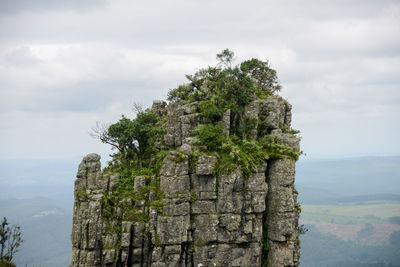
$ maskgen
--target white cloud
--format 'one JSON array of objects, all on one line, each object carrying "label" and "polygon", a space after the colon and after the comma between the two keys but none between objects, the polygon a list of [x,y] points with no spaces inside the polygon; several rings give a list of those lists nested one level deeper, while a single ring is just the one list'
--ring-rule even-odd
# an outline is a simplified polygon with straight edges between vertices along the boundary
[{"label": "white cloud", "polygon": [[294,125],[303,132],[303,149],[312,154],[349,154],[398,153],[400,145],[395,136],[399,129],[400,81],[400,4],[396,1],[305,1],[301,2],[256,0],[248,3],[236,1],[110,1],[97,4],[92,1],[73,1],[69,4],[56,7],[43,0],[36,8],[24,1],[7,2],[9,12],[0,17],[0,133],[2,149],[0,157],[38,157],[96,151],[104,151],[104,146],[89,138],[87,133],[96,121],[112,122],[118,119],[121,113],[129,113],[133,100],[150,106],[152,100],[165,98],[168,90],[185,81],[184,74],[215,63],[215,54],[227,47],[236,52],[237,62],[253,57],[270,60],[271,65],[277,70],[284,89],[282,93],[293,105]]},{"label": "white cloud", "polygon": [[2,0],[0,3],[0,14],[7,16],[8,15],[12,15],[16,13],[25,12],[39,12],[47,10],[70,10],[84,11],[104,4],[104,0],[71,0],[65,1],[43,0],[37,0],[33,1],[27,0]]}]

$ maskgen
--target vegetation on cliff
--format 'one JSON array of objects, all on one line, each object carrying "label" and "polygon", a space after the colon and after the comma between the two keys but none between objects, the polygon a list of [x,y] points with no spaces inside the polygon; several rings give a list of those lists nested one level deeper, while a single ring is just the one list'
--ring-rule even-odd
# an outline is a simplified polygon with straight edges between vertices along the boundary
[{"label": "vegetation on cliff", "polygon": [[[186,75],[189,82],[169,91],[168,96],[170,103],[180,106],[194,104],[200,119],[197,126],[194,130],[194,138],[191,144],[194,149],[189,155],[178,150],[175,156],[176,162],[188,157],[190,166],[194,168],[200,155],[212,155],[216,157],[217,161],[214,168],[214,176],[232,173],[239,165],[246,178],[268,159],[290,157],[297,160],[300,152],[283,143],[279,136],[271,135],[271,130],[258,121],[259,117],[246,114],[246,108],[252,102],[256,100],[264,101],[278,92],[281,88],[275,72],[269,65],[268,61],[261,61],[254,58],[243,62],[239,65],[232,66],[234,53],[227,49],[216,55],[219,63],[215,66],[200,70],[193,75]],[[105,171],[119,174],[118,183],[112,194],[104,194],[102,202],[107,231],[121,235],[121,227],[111,223],[115,214],[120,214],[125,221],[148,222],[148,214],[140,211],[140,207],[131,203],[141,203],[147,207],[154,207],[161,212],[163,194],[160,189],[159,178],[159,172],[163,161],[169,150],[176,148],[165,145],[164,137],[169,118],[167,114],[157,114],[154,110],[137,108],[137,118],[131,119],[123,115],[119,121],[101,130],[97,129],[94,135],[104,143],[111,145],[115,152]],[[135,186],[135,179],[140,175],[146,180],[140,190],[132,190]],[[280,125],[281,132],[296,135],[297,131],[292,130],[288,125]],[[223,123],[224,119],[229,126],[228,133]],[[288,103],[283,100],[283,106],[287,107]],[[272,108],[269,112],[278,112]]]},{"label": "vegetation on cliff", "polygon": [[[253,118],[245,115],[245,107],[252,101],[259,99],[265,99],[277,92],[281,89],[275,70],[271,68],[268,61],[261,61],[254,58],[245,61],[238,65],[231,67],[234,55],[232,51],[226,49],[216,56],[219,62],[216,67],[210,67],[200,70],[193,75],[185,75],[190,82],[168,92],[168,100],[180,103],[198,103],[198,110],[201,115],[202,121],[195,130],[196,138],[194,143],[198,145],[200,152],[216,152],[218,159],[215,171],[216,176],[226,173],[230,173],[239,165],[246,177],[268,158],[281,158],[286,155],[297,160],[300,153],[288,147],[274,136],[268,135],[268,129],[266,129]],[[223,115],[228,109],[230,113],[230,131],[229,135],[224,134],[224,129],[222,123]],[[298,132],[286,127],[281,125],[282,131],[297,134]],[[255,136],[251,134],[255,127],[257,132]]]},{"label": "vegetation on cliff", "polygon": [[251,101],[260,98],[265,98],[275,93],[281,89],[279,82],[276,75],[276,71],[269,67],[269,61],[261,61],[254,58],[243,62],[239,65],[232,67],[234,53],[227,48],[216,56],[219,62],[216,67],[210,67],[200,70],[193,75],[185,75],[189,83],[181,85],[177,88],[172,90],[168,93],[168,100],[176,102],[181,101],[188,103],[196,101],[209,101],[207,107],[211,103],[216,107],[222,109],[230,109],[238,111]]},{"label": "vegetation on cliff", "polygon": [[[182,105],[196,102],[198,111],[201,116],[201,122],[195,130],[196,137],[193,144],[198,146],[198,153],[193,153],[194,158],[201,153],[216,153],[218,160],[215,171],[216,175],[232,172],[239,164],[247,177],[256,167],[269,158],[281,158],[285,155],[297,160],[300,153],[286,146],[275,136],[268,135],[268,130],[252,118],[245,116],[245,107],[251,102],[258,99],[265,99],[277,93],[281,88],[275,70],[271,68],[268,61],[262,61],[254,58],[245,61],[238,65],[232,66],[234,55],[232,51],[226,49],[216,56],[219,63],[214,67],[201,69],[192,75],[185,75],[189,82],[169,91],[168,96],[169,101]],[[157,173],[157,153],[170,149],[163,145],[163,134],[165,134],[165,124],[168,118],[159,118],[152,110],[148,109],[138,113],[136,119],[130,119],[124,116],[116,123],[111,125],[103,131],[97,133],[97,137],[103,142],[111,145],[118,152],[112,155],[113,159],[110,163],[110,167],[119,171],[123,177],[143,174],[151,176]],[[229,135],[224,134],[224,129],[221,121],[224,113],[229,109],[230,130]],[[281,130],[286,133],[297,134],[298,132],[291,129],[285,125],[281,125]],[[257,132],[256,136],[250,134],[255,128]]]},{"label": "vegetation on cliff", "polygon": [[[187,76],[189,82],[171,90],[168,95],[169,105],[164,101],[154,101],[151,109],[135,108],[137,116],[132,119],[124,116],[117,122],[101,130],[97,130],[94,135],[115,150],[107,167],[101,172],[100,155],[88,154],[79,166],[75,188],[74,219],[72,239],[73,243],[73,263],[84,262],[96,252],[99,256],[94,259],[120,266],[135,263],[147,264],[153,262],[168,264],[174,262],[198,264],[214,263],[219,266],[227,266],[227,260],[236,260],[235,266],[262,265],[276,266],[274,259],[276,252],[291,256],[284,261],[286,266],[298,266],[299,248],[297,222],[300,207],[296,202],[297,193],[294,189],[294,166],[299,154],[299,139],[291,128],[291,106],[281,97],[275,94],[281,89],[275,72],[266,61],[251,59],[233,67],[233,52],[226,50],[217,55],[218,64],[214,67],[209,67]],[[87,227],[90,238],[82,238],[82,227]],[[276,245],[283,242],[287,243],[284,248]],[[86,206],[92,212],[89,217]]]}]

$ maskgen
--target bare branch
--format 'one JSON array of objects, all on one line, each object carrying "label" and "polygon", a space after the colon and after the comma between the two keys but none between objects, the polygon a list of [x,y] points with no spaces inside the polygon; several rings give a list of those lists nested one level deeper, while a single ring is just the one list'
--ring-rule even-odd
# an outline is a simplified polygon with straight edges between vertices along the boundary
[{"label": "bare branch", "polygon": [[109,124],[101,123],[98,121],[97,121],[95,126],[91,128],[91,132],[89,132],[89,135],[93,138],[99,139],[102,142],[108,144],[112,146],[112,149],[117,149],[119,152],[120,150],[120,146],[119,148],[117,140],[113,140],[108,134],[108,132]]},{"label": "bare branch", "polygon": [[97,121],[95,126],[91,128],[91,132],[89,132],[89,135],[94,138],[99,139],[103,142],[106,142],[102,140],[104,140],[108,139],[107,133],[109,126],[110,125],[103,123],[99,123],[101,122]]},{"label": "bare branch", "polygon": [[135,114],[137,114],[141,113],[145,111],[145,106],[142,104],[138,102],[135,101],[134,100],[133,105],[132,109]]}]

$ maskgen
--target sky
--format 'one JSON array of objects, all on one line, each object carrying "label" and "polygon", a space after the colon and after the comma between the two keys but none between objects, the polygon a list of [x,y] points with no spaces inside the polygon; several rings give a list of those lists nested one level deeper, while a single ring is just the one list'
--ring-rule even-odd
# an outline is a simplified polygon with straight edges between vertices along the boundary
[{"label": "sky", "polygon": [[41,0],[1,0],[0,8],[0,159],[49,159],[82,158],[85,154],[96,152],[106,159],[111,149],[88,134],[97,122],[106,123],[116,122],[122,114],[133,117],[132,104],[137,102],[150,107],[153,99],[165,99],[169,90],[185,82],[185,74],[190,74],[201,68],[216,65],[215,55],[226,48],[234,51],[237,63],[253,57],[268,61],[277,72],[283,88],[280,94],[293,105],[293,128],[301,130],[302,146],[307,158],[376,155],[399,155],[400,109],[400,1],[336,0],[275,1],[181,0],[162,1],[110,0],[71,0],[67,1]]}]

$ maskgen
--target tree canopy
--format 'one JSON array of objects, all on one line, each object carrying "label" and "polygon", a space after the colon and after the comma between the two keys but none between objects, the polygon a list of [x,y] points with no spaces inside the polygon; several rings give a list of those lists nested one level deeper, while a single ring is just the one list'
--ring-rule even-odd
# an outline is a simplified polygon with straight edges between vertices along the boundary
[{"label": "tree canopy", "polygon": [[245,61],[238,65],[232,67],[232,62],[234,57],[234,53],[228,49],[226,49],[216,56],[218,63],[215,67],[209,67],[198,71],[193,75],[185,75],[189,82],[169,91],[168,96],[168,100],[176,102],[180,101],[189,102],[210,100],[218,106],[223,106],[229,108],[235,108],[235,106],[244,106],[256,98],[264,98],[277,92],[281,89],[275,70],[271,68],[268,61],[264,61],[254,58]]},{"label": "tree canopy", "polygon": [[113,156],[114,161],[125,166],[142,168],[143,167],[148,167],[149,162],[152,152],[154,152],[154,143],[157,139],[164,131],[164,129],[158,125],[160,119],[151,109],[147,109],[138,113],[136,118],[132,119],[128,118],[123,115],[119,121],[111,125],[106,129],[100,130],[96,130],[94,135],[100,139],[104,143],[110,144],[117,151]]}]

